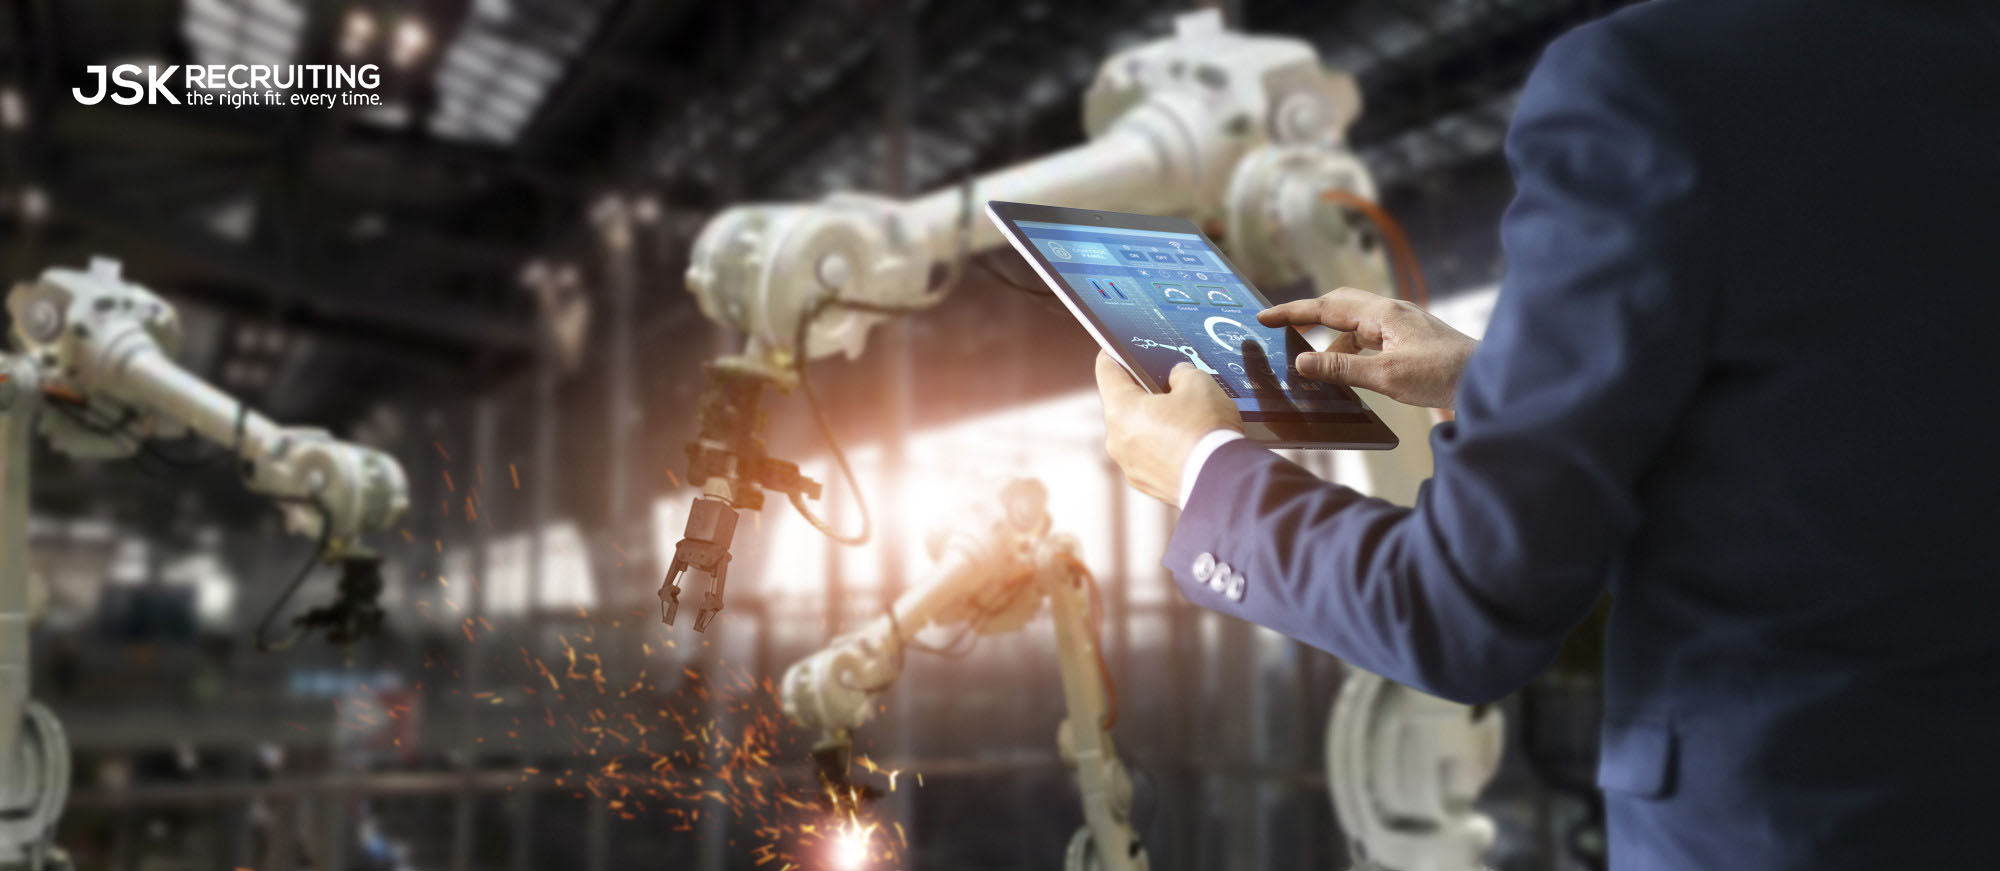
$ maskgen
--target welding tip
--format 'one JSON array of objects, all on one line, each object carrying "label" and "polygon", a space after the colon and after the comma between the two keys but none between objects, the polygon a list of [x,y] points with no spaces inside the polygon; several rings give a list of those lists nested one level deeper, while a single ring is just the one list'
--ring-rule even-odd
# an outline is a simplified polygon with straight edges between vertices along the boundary
[{"label": "welding tip", "polygon": [[694,624],[694,629],[699,632],[705,632],[708,626],[719,613],[721,609],[718,608],[714,609],[703,609],[698,612]]}]

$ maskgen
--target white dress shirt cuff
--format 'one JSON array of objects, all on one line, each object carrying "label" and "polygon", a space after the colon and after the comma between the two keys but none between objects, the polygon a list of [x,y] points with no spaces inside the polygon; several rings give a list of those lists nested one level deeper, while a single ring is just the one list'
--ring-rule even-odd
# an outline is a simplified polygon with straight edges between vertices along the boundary
[{"label": "white dress shirt cuff", "polygon": [[1242,433],[1229,429],[1217,429],[1206,434],[1195,445],[1184,462],[1180,480],[1178,506],[1185,508],[1193,492],[1198,476],[1214,452],[1225,444],[1245,437]]}]

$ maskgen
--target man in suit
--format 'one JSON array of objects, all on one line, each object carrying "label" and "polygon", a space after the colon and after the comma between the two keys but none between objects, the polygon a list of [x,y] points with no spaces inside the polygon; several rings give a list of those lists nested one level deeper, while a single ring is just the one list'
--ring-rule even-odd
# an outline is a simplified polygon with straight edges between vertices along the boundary
[{"label": "man in suit", "polygon": [[1392,679],[1460,702],[1490,701],[1532,680],[1605,590],[1613,597],[1599,772],[1617,871],[1959,869],[1996,866],[1992,812],[2000,809],[2000,572],[1990,495],[2000,476],[1992,425],[2000,290],[2000,11],[1975,0],[1655,0],[1581,27],[1550,45],[1524,89],[1505,148],[1518,192],[1500,227],[1509,269],[1485,340],[1477,345],[1412,306],[1349,289],[1264,311],[1265,324],[1324,324],[1347,332],[1336,347],[1297,361],[1306,375],[1458,412],[1432,434],[1436,470],[1411,509],[1327,483],[1235,433],[1237,414],[1208,377],[1179,370],[1167,394],[1147,395],[1111,360],[1098,361],[1110,451],[1137,488],[1184,508],[1164,561],[1193,602],[1283,632]]}]

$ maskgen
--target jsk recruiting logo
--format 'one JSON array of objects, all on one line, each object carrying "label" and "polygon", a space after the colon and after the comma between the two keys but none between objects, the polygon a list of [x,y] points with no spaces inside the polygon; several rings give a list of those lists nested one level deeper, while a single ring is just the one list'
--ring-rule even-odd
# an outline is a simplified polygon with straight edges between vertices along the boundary
[{"label": "jsk recruiting logo", "polygon": [[298,64],[172,65],[139,64],[97,65],[85,67],[95,86],[71,88],[74,99],[82,105],[96,105],[108,99],[115,104],[265,106],[290,105],[331,107],[380,105],[380,94],[371,93],[381,82],[377,65]]}]

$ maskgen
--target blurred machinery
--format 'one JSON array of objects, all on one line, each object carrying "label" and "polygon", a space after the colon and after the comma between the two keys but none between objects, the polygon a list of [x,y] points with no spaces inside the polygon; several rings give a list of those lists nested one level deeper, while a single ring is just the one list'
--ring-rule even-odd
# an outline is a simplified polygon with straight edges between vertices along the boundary
[{"label": "blurred machinery", "polygon": [[[834,809],[849,812],[867,796],[847,779],[854,730],[870,721],[879,710],[879,695],[897,679],[908,651],[954,650],[971,637],[1019,631],[1047,604],[1054,625],[1067,717],[1057,731],[1062,757],[1075,774],[1086,819],[1066,850],[1065,869],[1078,871],[1145,871],[1148,860],[1131,822],[1132,781],[1117,754],[1111,732],[1117,718],[1115,696],[1102,655],[1096,589],[1069,536],[1051,534],[1045,487],[1034,479],[1009,481],[994,498],[975,504],[950,526],[933,532],[926,544],[935,563],[928,576],[875,620],[792,666],[783,677],[781,691],[785,714],[800,725],[825,733],[814,756]],[[941,648],[927,647],[916,636],[931,626],[959,628],[953,639]]]},{"label": "blurred machinery", "polygon": [[[172,360],[181,338],[174,310],[149,290],[123,280],[118,262],[99,258],[86,271],[50,268],[35,282],[17,285],[6,300],[14,327],[11,352],[0,352],[0,867],[38,869],[63,865],[62,854],[49,843],[69,786],[69,755],[62,727],[45,706],[29,699],[29,583],[26,570],[30,437],[38,431],[56,450],[79,459],[116,459],[150,451],[148,440],[195,435],[221,448],[248,488],[282,506],[289,531],[318,540],[314,562],[337,564],[342,570],[337,601],[295,619],[294,637],[318,629],[339,644],[373,633],[383,615],[375,600],[382,586],[377,558],[359,539],[394,522],[407,507],[407,485],[400,465],[384,453],[339,441],[316,429],[282,427],[181,368]],[[313,566],[310,562],[278,601],[288,599]]]},{"label": "blurred machinery", "polygon": [[[784,711],[795,723],[823,734],[813,754],[831,812],[851,819],[874,794],[848,779],[855,731],[882,711],[880,696],[896,681],[909,652],[956,653],[968,639],[1022,630],[1046,604],[1054,627],[1067,717],[1057,731],[1061,756],[1076,778],[1086,820],[1066,849],[1064,871],[1145,871],[1149,860],[1132,824],[1132,780],[1115,750],[1116,694],[1102,653],[1096,584],[1078,558],[1074,539],[1051,533],[1045,488],[1033,478],[1010,481],[990,501],[973,503],[953,524],[933,532],[926,542],[934,564],[929,573],[874,620],[788,668],[780,685]],[[1390,871],[1472,871],[1494,841],[1494,826],[1472,806],[1499,767],[1504,735],[1500,712],[1483,706],[1471,708],[1433,697],[1349,667],[1326,735],[1326,763],[1338,821],[1348,836],[1356,868]],[[950,641],[934,648],[917,637],[929,627],[957,628]]]},{"label": "blurred machinery", "polygon": [[[782,492],[821,532],[849,544],[867,539],[867,523],[853,536],[835,532],[806,507],[821,486],[765,451],[763,395],[800,387],[819,416],[806,365],[836,352],[859,355],[871,327],[887,318],[928,309],[949,294],[972,256],[1002,243],[997,231],[972,217],[977,203],[992,199],[1183,216],[1220,228],[1232,258],[1254,281],[1271,287],[1309,278],[1318,288],[1390,286],[1371,177],[1343,142],[1361,107],[1353,78],[1321,66],[1314,48],[1301,40],[1231,33],[1212,10],[1180,17],[1173,37],[1124,51],[1106,60],[1084,98],[1087,143],[909,201],[840,193],[813,204],[750,204],[725,210],[704,227],[692,254],[687,283],[705,315],[748,336],[744,350],[709,364],[696,441],[688,446],[690,480],[702,488],[660,591],[664,621],[673,624],[683,588],[699,591],[696,630],[704,630],[721,610],[738,509],[761,510],[764,490]],[[1339,816],[1362,856],[1409,871],[1473,868],[1491,835],[1469,806],[1497,763],[1498,716],[1428,698],[1359,674],[1340,697],[1330,733]],[[932,621],[1004,627],[995,617],[927,610],[972,607],[971,587],[999,585],[1028,566],[1028,555],[1012,554],[1015,564],[948,555],[928,587],[916,589],[879,622],[796,667],[785,683],[797,719],[838,733],[867,719],[867,689],[888,678],[910,632]],[[1117,765],[1101,732],[1102,757],[1078,769],[1091,819],[1079,839],[1101,849],[1072,851],[1072,867],[1143,868],[1116,800]],[[1370,404],[1403,436],[1403,449],[1366,456],[1371,494],[1408,504],[1432,468],[1426,437],[1431,414],[1372,395]],[[1072,725],[1090,710],[1088,668],[1066,647],[1064,674]],[[1082,621],[1061,612],[1066,595],[1052,595],[1059,631],[1076,632]],[[977,546],[1021,544],[1026,526]],[[834,458],[852,485],[852,475],[835,445]],[[1064,729],[1072,743],[1090,730]]]},{"label": "blurred machinery", "polygon": [[1504,746],[1503,722],[1499,711],[1482,705],[1470,708],[1418,692],[1356,668],[1348,666],[1326,735],[1326,763],[1336,816],[1349,841],[1357,869],[1388,869],[1392,871],[1465,871],[1482,868],[1482,857],[1495,841],[1494,823],[1474,810],[1473,803],[1498,770]]},{"label": "blurred machinery", "polygon": [[[1359,91],[1350,76],[1323,68],[1310,44],[1295,39],[1241,35],[1224,29],[1212,10],[1181,17],[1174,37],[1118,53],[1105,62],[1084,98],[1088,143],[910,201],[841,193],[814,204],[762,204],[733,207],[712,218],[695,242],[687,282],[705,315],[748,336],[744,351],[712,362],[699,407],[699,438],[688,446],[690,479],[704,490],[661,592],[664,616],[671,624],[684,581],[701,590],[703,615],[720,611],[736,509],[760,510],[765,488],[785,493],[818,525],[803,505],[820,487],[764,451],[762,396],[804,385],[807,362],[839,352],[859,355],[870,327],[891,316],[923,310],[943,300],[973,254],[1001,245],[998,231],[972,219],[977,203],[990,199],[1177,215],[1222,225],[1233,260],[1260,284],[1277,285],[1308,277],[1321,286],[1385,287],[1387,274],[1375,237],[1350,207],[1328,198],[1330,193],[1372,198],[1372,183],[1363,165],[1341,144],[1346,128],[1359,112]],[[1422,438],[1401,461],[1392,498],[1409,498],[1430,466]],[[1428,416],[1401,414],[1405,427],[1427,425]]]}]

